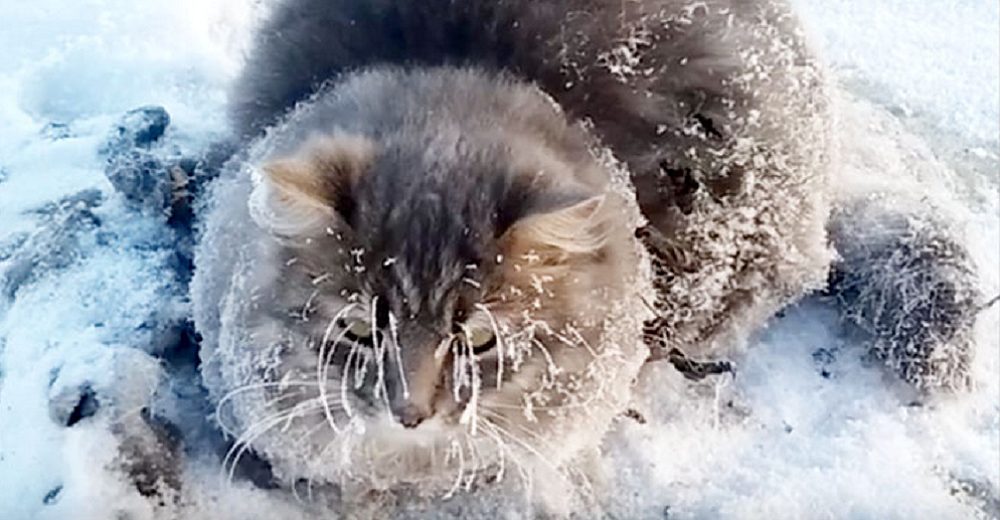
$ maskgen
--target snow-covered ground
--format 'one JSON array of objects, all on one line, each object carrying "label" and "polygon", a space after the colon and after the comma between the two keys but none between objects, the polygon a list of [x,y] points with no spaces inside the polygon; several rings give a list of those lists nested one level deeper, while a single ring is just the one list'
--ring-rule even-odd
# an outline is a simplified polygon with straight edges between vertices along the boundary
[{"label": "snow-covered ground", "polygon": [[[185,270],[174,254],[174,231],[161,216],[135,212],[103,175],[107,152],[100,151],[123,112],[144,105],[162,105],[170,114],[168,149],[157,149],[160,158],[198,155],[223,132],[225,93],[256,11],[254,0],[0,0],[0,315],[0,520],[147,518],[152,507],[109,469],[121,467],[111,424],[122,419],[102,409],[103,398],[137,405],[120,413],[139,416],[146,390],[155,387],[160,369],[154,357],[178,337],[189,308],[179,282]],[[647,421],[622,421],[606,443],[617,518],[997,518],[1000,513],[1000,313],[997,305],[982,312],[977,332],[976,389],[972,394],[915,404],[907,392],[878,369],[861,363],[861,350],[835,328],[831,313],[821,302],[806,301],[755,337],[736,375],[690,384],[668,366],[650,367],[635,405]],[[984,295],[1000,293],[1000,7],[993,0],[797,0],[813,37],[844,88],[840,109],[844,173],[865,182],[905,182],[957,222],[981,268]],[[291,497],[241,483],[225,486],[214,469],[192,457],[185,478],[202,484],[188,496],[186,518],[294,518],[304,513]]]}]

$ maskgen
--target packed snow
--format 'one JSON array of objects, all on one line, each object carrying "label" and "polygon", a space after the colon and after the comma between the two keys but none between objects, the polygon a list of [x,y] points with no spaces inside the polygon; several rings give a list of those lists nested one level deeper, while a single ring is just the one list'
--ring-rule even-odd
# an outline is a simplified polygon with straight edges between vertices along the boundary
[{"label": "packed snow", "polygon": [[[159,403],[182,403],[192,379],[183,362],[189,305],[183,285],[191,274],[184,254],[186,222],[147,211],[127,194],[157,193],[157,186],[132,186],[127,167],[119,177],[104,174],[110,164],[178,167],[195,180],[225,130],[225,94],[261,9],[257,0],[94,0],[85,2],[0,0],[0,253],[0,519],[154,519],[155,503],[122,477],[121,447],[112,425],[140,417],[156,389],[179,398]],[[649,366],[639,385],[633,418],[620,421],[604,445],[612,497],[609,514],[627,518],[1000,518],[1000,305],[983,309],[976,330],[975,391],[921,400],[879,368],[863,362],[863,347],[836,326],[833,310],[814,298],[789,309],[753,337],[735,373],[691,383],[667,364]],[[985,0],[796,1],[816,46],[837,77],[842,173],[854,187],[887,184],[904,189],[951,219],[977,261],[987,300],[1000,290],[1000,6]],[[232,519],[312,517],[316,509],[285,492],[221,478],[216,454],[209,449],[186,454],[181,518]],[[139,142],[149,137],[130,134],[129,119],[152,118],[154,131],[165,134],[136,156],[117,148],[123,139]],[[183,360],[168,368],[158,360],[166,351]],[[198,416],[206,411],[176,409],[173,417]]]}]

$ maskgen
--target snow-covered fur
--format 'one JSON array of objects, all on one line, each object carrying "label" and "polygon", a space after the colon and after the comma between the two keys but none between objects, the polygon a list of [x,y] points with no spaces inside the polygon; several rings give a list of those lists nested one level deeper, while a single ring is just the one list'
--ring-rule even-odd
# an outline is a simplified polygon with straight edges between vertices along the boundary
[{"label": "snow-covered fur", "polygon": [[[207,386],[219,407],[218,423],[238,440],[228,464],[250,449],[266,457],[289,486],[299,479],[372,489],[412,488],[441,495],[513,474],[563,512],[591,494],[591,474],[579,465],[624,407],[649,345],[655,356],[727,357],[736,353],[745,336],[782,307],[825,285],[833,254],[826,235],[829,171],[836,164],[829,99],[822,69],[810,55],[796,21],[783,1],[569,0],[285,0],[263,27],[232,98],[234,126],[248,144],[215,188],[197,255],[193,295]],[[617,177],[612,159],[598,160],[603,145],[629,169],[631,183]],[[473,353],[475,327],[497,337],[494,347]],[[371,346],[361,346],[356,330],[371,332]],[[918,355],[936,351],[936,342],[927,340]],[[856,238],[841,226],[837,239]]]},{"label": "snow-covered fur", "polygon": [[[333,482],[347,489],[359,481],[368,489],[411,487],[436,497],[481,484],[484,479],[512,479],[534,491],[554,510],[593,495],[591,478],[570,461],[597,444],[629,398],[629,387],[649,353],[639,333],[646,310],[638,294],[649,291],[642,249],[632,236],[639,214],[622,175],[598,162],[586,131],[568,123],[552,100],[531,85],[478,70],[450,68],[411,70],[386,68],[355,74],[299,107],[255,145],[216,186],[202,241],[194,286],[196,319],[203,336],[203,376],[219,407],[219,424],[238,439],[227,464],[234,465],[248,448],[265,457],[286,484],[308,478],[311,487]],[[358,323],[369,333],[351,332]]]},{"label": "snow-covered fur", "polygon": [[983,304],[983,296],[977,288],[975,266],[952,226],[928,213],[926,208],[914,207],[913,201],[893,193],[873,193],[843,201],[832,212],[829,228],[839,255],[831,276],[829,291],[837,301],[843,320],[863,333],[870,344],[872,356],[885,364],[907,382],[921,390],[930,391],[941,389],[962,390],[969,386],[974,321]]},{"label": "snow-covered fur", "polygon": [[676,349],[698,356],[729,353],[733,332],[757,324],[806,289],[821,288],[830,256],[824,236],[825,189],[831,153],[828,98],[819,66],[809,54],[794,17],[783,1],[640,1],[585,0],[472,2],[324,1],[283,1],[259,34],[257,44],[237,85],[232,105],[238,132],[251,136],[327,82],[361,68],[384,62],[423,66],[470,63],[480,67],[505,70],[536,83],[559,103],[569,117],[593,124],[593,132],[632,172],[637,198],[655,236],[660,291],[655,299],[660,317],[648,327],[654,347],[667,353]]}]

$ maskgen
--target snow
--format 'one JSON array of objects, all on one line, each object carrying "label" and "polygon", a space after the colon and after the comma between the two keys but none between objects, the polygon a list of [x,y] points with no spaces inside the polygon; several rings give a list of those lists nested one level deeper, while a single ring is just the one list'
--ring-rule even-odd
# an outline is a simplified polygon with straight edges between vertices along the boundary
[{"label": "snow", "polygon": [[913,117],[923,117],[941,125],[944,129],[960,132],[966,140],[995,142],[1000,126],[1000,97],[997,93],[1000,71],[997,59],[1000,49],[997,28],[1000,23],[1000,5],[982,0],[936,0],[917,3],[899,0],[821,2],[816,0],[797,0],[796,4],[825,50],[828,59],[837,65],[842,78],[875,99],[894,102],[905,113]]},{"label": "snow", "polygon": [[[0,290],[0,329],[0,519],[150,517],[153,507],[121,480],[107,400],[135,415],[165,373],[155,358],[179,333],[189,309],[178,280],[184,276],[173,252],[174,232],[161,215],[135,212],[107,181],[100,149],[124,112],[145,105],[161,105],[170,113],[169,148],[154,151],[167,158],[201,153],[224,132],[225,88],[238,67],[248,28],[258,15],[258,2],[233,0],[90,0],[85,2],[0,0],[0,224]],[[613,511],[620,518],[997,518],[1000,512],[1000,319],[998,305],[983,311],[977,330],[976,391],[919,403],[881,370],[862,363],[860,346],[835,327],[830,308],[809,299],[754,336],[736,374],[692,384],[667,365],[648,367],[634,405],[646,422],[623,419],[605,444]],[[984,295],[1000,293],[1000,144],[1000,6],[984,0],[797,1],[811,34],[845,90],[840,102],[844,172],[859,183],[904,182],[954,219],[981,268]],[[285,493],[222,482],[209,457],[192,456],[184,471],[188,489],[185,518],[293,518],[307,513]],[[77,406],[81,394],[97,395],[97,406]],[[91,197],[51,206],[87,189]]]}]

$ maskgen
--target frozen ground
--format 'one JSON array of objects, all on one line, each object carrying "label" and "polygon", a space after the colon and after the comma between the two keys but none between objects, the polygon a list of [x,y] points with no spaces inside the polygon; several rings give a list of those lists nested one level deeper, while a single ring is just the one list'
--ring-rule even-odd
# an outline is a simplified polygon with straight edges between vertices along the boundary
[{"label": "frozen ground", "polygon": [[[225,85],[237,67],[245,27],[255,18],[252,0],[87,0],[0,0],[0,201],[0,520],[146,518],[151,506],[106,468],[117,466],[111,414],[101,407],[102,399],[115,398],[129,416],[140,414],[144,390],[155,386],[159,368],[151,356],[175,343],[188,308],[177,284],[186,271],[172,251],[173,230],[161,216],[136,213],[103,175],[109,131],[125,111],[147,104],[163,105],[170,114],[169,149],[156,150],[161,157],[196,156],[221,133]],[[861,350],[833,327],[830,311],[817,302],[805,302],[755,337],[735,376],[692,385],[667,366],[650,368],[635,405],[647,422],[622,421],[606,445],[616,489],[613,511],[621,518],[995,518],[1000,516],[1000,343],[997,305],[983,312],[978,329],[975,393],[916,405],[904,389],[860,361]],[[998,172],[1000,107],[1000,11],[992,0],[864,1],[798,0],[813,35],[842,82],[843,172],[859,181],[903,183],[955,218],[980,264],[985,295],[1000,293],[1000,202]],[[220,484],[217,471],[193,456],[184,477],[201,483],[184,518],[294,518],[298,507],[283,494]]]}]

